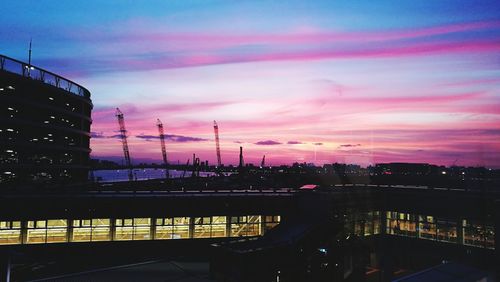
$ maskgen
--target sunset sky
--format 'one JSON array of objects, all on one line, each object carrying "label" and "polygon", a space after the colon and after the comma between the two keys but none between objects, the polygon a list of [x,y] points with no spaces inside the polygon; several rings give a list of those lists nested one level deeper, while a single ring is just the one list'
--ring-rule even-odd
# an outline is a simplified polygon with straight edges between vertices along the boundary
[{"label": "sunset sky", "polygon": [[184,163],[194,153],[213,164],[216,160],[213,127],[214,119],[219,125],[223,164],[237,164],[240,145],[244,147],[245,161],[258,164],[265,153],[267,163],[278,165],[299,162],[320,164],[336,162],[366,165],[383,162],[425,162],[442,165],[481,166],[500,168],[500,1],[496,1],[183,1],[2,1],[0,24],[0,53],[27,62],[29,40],[33,39],[33,64],[73,80],[91,91],[94,106],[91,143],[92,157],[119,160],[123,155],[120,141],[116,138],[118,126],[114,112],[117,106],[124,112],[132,161],[161,161],[156,119],[163,121],[167,137],[167,150],[170,161]]}]

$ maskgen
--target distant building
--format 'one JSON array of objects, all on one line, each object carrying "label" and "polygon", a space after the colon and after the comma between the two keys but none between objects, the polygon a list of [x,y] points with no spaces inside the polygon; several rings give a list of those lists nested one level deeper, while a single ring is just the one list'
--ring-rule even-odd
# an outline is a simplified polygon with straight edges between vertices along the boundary
[{"label": "distant building", "polygon": [[437,170],[437,166],[425,163],[383,163],[381,164],[376,164],[374,169],[375,175],[386,175],[417,176],[421,176],[433,174]]},{"label": "distant building", "polygon": [[0,55],[0,185],[43,183],[73,183],[86,181],[88,177],[90,150],[89,146],[92,104],[90,98],[90,92],[83,87],[69,80],[50,72],[11,58]]}]

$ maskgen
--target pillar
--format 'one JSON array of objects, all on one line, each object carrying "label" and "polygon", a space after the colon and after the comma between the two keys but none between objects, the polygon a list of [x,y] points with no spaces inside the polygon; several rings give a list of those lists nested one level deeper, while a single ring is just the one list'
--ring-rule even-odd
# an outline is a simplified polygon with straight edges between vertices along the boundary
[{"label": "pillar", "polygon": [[227,237],[231,237],[232,233],[231,235],[231,219],[232,217],[230,216],[226,216],[226,231]]},{"label": "pillar", "polygon": [[1,253],[0,254],[0,281],[2,281],[9,282],[10,280],[11,263],[10,256],[8,252],[3,252]]},{"label": "pillar", "polygon": [[153,240],[157,239],[156,238],[156,218],[154,217],[151,218],[150,227],[150,238]]},{"label": "pillar", "polygon": [[464,220],[460,219],[457,222],[457,244],[462,245],[464,245],[464,230],[463,221]]},{"label": "pillar", "polygon": [[[495,228],[494,226],[495,236],[495,254],[496,266],[500,265],[500,239],[498,234],[500,234],[500,200],[496,200],[495,203],[495,209],[494,220]],[[500,277],[500,267],[497,267],[496,272],[496,281],[499,281]]]},{"label": "pillar", "polygon": [[189,237],[190,239],[194,237],[194,228],[195,222],[194,217],[189,217]]},{"label": "pillar", "polygon": [[378,244],[379,252],[378,250],[379,255],[380,269],[380,281],[387,282],[392,281],[393,271],[393,259],[391,253],[391,247],[392,247],[390,243],[391,239],[386,233],[387,227],[387,211],[382,211],[381,214],[381,226],[380,239]]}]

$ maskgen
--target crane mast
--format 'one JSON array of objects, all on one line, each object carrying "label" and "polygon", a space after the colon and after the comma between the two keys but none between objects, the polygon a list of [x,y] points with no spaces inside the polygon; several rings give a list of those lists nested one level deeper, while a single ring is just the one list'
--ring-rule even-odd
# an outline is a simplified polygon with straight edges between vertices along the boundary
[{"label": "crane mast", "polygon": [[239,168],[243,168],[244,164],[243,149],[243,148],[244,147],[240,146],[239,164]]},{"label": "crane mast", "polygon": [[133,176],[131,160],[128,146],[127,137],[127,132],[125,128],[124,117],[123,113],[121,112],[119,108],[116,108],[116,112],[115,117],[116,115],[119,124],[120,132],[120,136],[123,148],[125,163],[129,170],[128,175],[130,181],[134,180],[133,179]]},{"label": "crane mast", "polygon": [[216,121],[214,119],[214,129],[216,145],[217,163],[217,167],[220,168],[222,164],[221,161],[220,147],[219,138],[218,125]]},{"label": "crane mast", "polygon": [[169,178],[168,164],[167,155],[166,149],[165,142],[164,130],[162,122],[161,123],[160,119],[157,119],[157,125],[159,133],[159,137],[161,146],[162,156],[165,168],[165,177],[168,178]]}]

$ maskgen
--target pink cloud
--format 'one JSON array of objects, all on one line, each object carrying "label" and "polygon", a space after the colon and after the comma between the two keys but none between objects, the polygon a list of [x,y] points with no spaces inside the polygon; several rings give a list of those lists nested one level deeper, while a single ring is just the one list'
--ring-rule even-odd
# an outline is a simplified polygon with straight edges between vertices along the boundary
[{"label": "pink cloud", "polygon": [[[170,47],[177,44],[183,47],[181,50],[185,50],[191,46],[196,46],[196,50],[217,49],[243,45],[270,44],[322,44],[334,42],[364,43],[372,41],[390,41],[434,36],[439,35],[496,29],[500,28],[500,21],[481,21],[477,22],[462,23],[407,29],[379,31],[330,31],[326,32],[315,30],[300,31],[296,32],[271,34],[234,34],[220,33],[216,34],[212,33],[166,33],[161,31],[151,32],[151,26],[133,26],[134,32],[130,32],[130,28],[125,32],[118,32],[110,38],[115,42],[123,41],[133,45],[136,42],[155,42],[158,44],[165,43],[164,47]],[[110,40],[109,34],[104,32],[83,30],[82,32],[77,33],[77,38],[80,37],[86,41],[93,40]],[[155,45],[157,49],[163,45]],[[76,34],[72,29],[71,33]]]},{"label": "pink cloud", "polygon": [[309,49],[297,51],[269,51],[261,53],[249,54],[242,53],[210,54],[195,54],[181,55],[175,58],[171,57],[168,53],[159,54],[151,58],[140,58],[132,60],[120,60],[114,64],[114,70],[132,70],[163,69],[179,68],[212,65],[255,62],[286,61],[305,61],[339,59],[382,58],[394,58],[406,56],[416,56],[442,54],[451,55],[449,54],[470,53],[493,52],[500,51],[500,42],[491,40],[483,40],[481,41],[464,42],[456,41],[448,41],[416,43],[394,44],[373,47],[367,46],[363,49],[355,50],[352,46],[341,49],[336,48],[332,49]]},{"label": "pink cloud", "polygon": [[[72,77],[98,72],[127,71],[166,69],[213,65],[252,62],[326,60],[334,59],[389,58],[435,54],[448,54],[498,52],[500,48],[500,43],[497,38],[485,36],[478,32],[500,29],[500,20],[454,24],[413,29],[376,31],[296,32],[273,34],[223,34],[189,33],[176,34],[150,31],[150,27],[140,27],[133,31],[116,32],[111,35],[107,32],[92,31],[86,36],[87,31],[83,31],[74,39],[82,40],[84,44],[98,45],[99,47],[94,54],[79,57],[55,58],[45,61],[49,65],[55,62],[59,65],[78,65],[81,73],[71,73]],[[456,36],[450,38],[442,35],[454,35],[464,33],[464,37]],[[143,44],[150,41],[155,44]],[[71,34],[76,34],[72,29]]]},{"label": "pink cloud", "polygon": [[[175,102],[171,104],[139,101],[135,104],[115,101],[126,115],[126,124],[129,131],[131,152],[135,156],[161,160],[157,138],[140,138],[156,136],[155,119],[165,117],[166,131],[173,136],[195,136],[208,141],[195,144],[189,142],[167,142],[169,155],[183,162],[194,153],[213,162],[215,157],[211,119],[202,113],[217,114],[224,111],[220,121],[224,163],[238,163],[238,142],[245,140],[245,159],[258,164],[264,153],[271,164],[290,163],[294,161],[327,162],[355,160],[367,164],[375,162],[408,161],[450,164],[457,159],[462,159],[461,164],[476,165],[482,161],[487,165],[498,166],[499,137],[498,100],[494,87],[498,79],[465,74],[466,69],[457,74],[450,66],[435,70],[425,65],[410,75],[436,71],[436,79],[423,78],[402,87],[391,87],[390,82],[381,81],[380,85],[361,75],[359,85],[345,85],[341,81],[299,90],[291,95],[260,97],[252,101],[252,106],[266,108],[249,118],[242,120],[238,109],[245,109],[245,97],[237,97],[238,102]],[[140,29],[130,37],[125,36],[116,38],[118,46],[123,46],[113,58],[100,54],[90,57],[87,67],[105,71],[141,71],[239,63],[298,61],[294,66],[303,67],[303,62],[326,60],[343,60],[359,68],[373,64],[373,60],[362,59],[401,59],[397,62],[406,62],[415,59],[420,65],[422,56],[430,56],[434,59],[447,58],[454,62],[483,55],[487,57],[500,51],[500,40],[483,36],[456,36],[488,30],[499,30],[500,22],[478,22],[416,29],[374,32],[307,32],[272,35],[246,34],[152,34]],[[98,137],[117,135],[117,126],[113,107],[95,107],[93,130],[98,133],[92,141],[94,155],[121,155],[121,149],[119,141]],[[202,74],[220,82],[228,74],[220,69],[208,68]],[[256,91],[267,91],[272,81],[256,79]],[[300,140],[301,146],[288,145],[275,140]],[[407,114],[407,120],[391,119],[391,114]],[[418,119],[425,114],[440,116],[433,120]],[[159,44],[134,44],[139,37],[146,42],[153,41]],[[272,152],[267,151],[270,146],[257,146],[261,141],[272,147]],[[150,46],[158,47],[157,52],[150,52]],[[212,99],[227,99],[224,94]],[[193,91],[205,90],[203,84]],[[241,77],[248,75],[248,71],[241,71]],[[381,116],[386,117],[384,121],[375,120]],[[356,66],[361,61],[369,63]],[[176,72],[192,71],[184,69]]]}]

